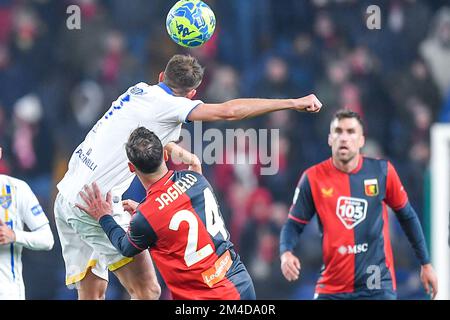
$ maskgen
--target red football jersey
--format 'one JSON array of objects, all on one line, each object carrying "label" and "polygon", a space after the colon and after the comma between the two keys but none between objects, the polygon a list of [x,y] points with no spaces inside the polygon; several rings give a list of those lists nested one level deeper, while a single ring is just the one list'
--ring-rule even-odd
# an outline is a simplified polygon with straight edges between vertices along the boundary
[{"label": "red football jersey", "polygon": [[[138,229],[147,237],[143,240],[129,232],[128,238],[131,243],[138,248],[148,247],[156,265],[171,292],[174,299],[241,299],[240,290],[253,286],[245,268],[234,250],[211,187],[208,182],[203,176],[191,171],[170,171],[149,189],[147,197],[143,203],[139,206],[136,214],[140,216]],[[137,223],[132,221],[130,229],[136,228]]]},{"label": "red football jersey", "polygon": [[324,265],[316,287],[316,293],[323,294],[347,293],[366,289],[372,278],[378,277],[380,281],[380,288],[396,290],[394,263],[389,234],[388,212],[387,205],[396,210],[403,208],[408,202],[407,194],[394,168],[388,161],[366,158],[361,156],[358,166],[352,173],[344,173],[334,167],[331,158],[306,170],[299,183],[289,215],[290,219],[302,224],[307,224],[317,213],[322,236],[323,258]]}]

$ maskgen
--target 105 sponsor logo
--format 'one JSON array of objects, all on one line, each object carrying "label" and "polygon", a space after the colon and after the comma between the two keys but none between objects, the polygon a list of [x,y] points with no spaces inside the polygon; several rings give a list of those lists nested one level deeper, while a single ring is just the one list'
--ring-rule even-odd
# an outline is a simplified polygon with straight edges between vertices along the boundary
[{"label": "105 sponsor logo", "polygon": [[342,196],[338,198],[336,208],[336,214],[340,220],[348,230],[355,228],[358,224],[365,220],[367,212],[368,204],[367,200],[359,198]]}]

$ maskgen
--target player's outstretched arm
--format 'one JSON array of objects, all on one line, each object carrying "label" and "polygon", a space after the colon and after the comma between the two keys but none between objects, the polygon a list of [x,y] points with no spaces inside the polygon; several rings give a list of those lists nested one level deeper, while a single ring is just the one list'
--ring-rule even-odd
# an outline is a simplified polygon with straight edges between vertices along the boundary
[{"label": "player's outstretched arm", "polygon": [[172,160],[181,162],[181,163],[189,165],[189,170],[194,171],[200,174],[202,174],[201,162],[200,161],[198,157],[194,154],[181,147],[175,143],[173,142],[169,142],[165,147],[165,151],[166,149],[168,153]]},{"label": "player's outstretched arm", "polygon": [[213,121],[224,120],[235,121],[258,116],[271,112],[290,109],[291,110],[306,112],[319,112],[322,106],[322,104],[314,94],[309,94],[311,95],[295,99],[237,99],[218,104],[201,104],[192,110],[188,117],[188,121]]}]

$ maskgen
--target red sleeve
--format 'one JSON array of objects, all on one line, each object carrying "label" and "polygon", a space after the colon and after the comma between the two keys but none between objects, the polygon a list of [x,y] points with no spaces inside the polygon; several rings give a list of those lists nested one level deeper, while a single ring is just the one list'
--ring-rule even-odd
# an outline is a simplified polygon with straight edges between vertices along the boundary
[{"label": "red sleeve", "polygon": [[408,200],[408,196],[393,165],[389,161],[387,164],[387,171],[386,192],[385,201],[394,211],[399,210],[403,208],[407,204]]},{"label": "red sleeve", "polygon": [[294,195],[293,202],[290,208],[288,218],[289,218],[297,222],[297,223],[306,224],[311,220],[314,215],[316,210],[315,207],[308,175],[305,172],[301,177],[298,184]]}]

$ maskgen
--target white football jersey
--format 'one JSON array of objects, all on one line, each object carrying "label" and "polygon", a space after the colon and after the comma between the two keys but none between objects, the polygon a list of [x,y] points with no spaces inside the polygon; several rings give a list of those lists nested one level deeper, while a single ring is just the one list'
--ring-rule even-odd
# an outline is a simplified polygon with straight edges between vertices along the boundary
[{"label": "white football jersey", "polygon": [[[28,184],[21,180],[4,175],[0,175],[0,218],[2,222],[17,232],[24,230],[24,224],[32,231],[36,230],[49,223],[49,222],[38,201]],[[21,259],[22,249],[22,245],[14,244],[9,244],[5,245],[0,245],[0,300],[9,299],[25,299],[25,292],[22,274],[22,263]]]},{"label": "white football jersey", "polygon": [[193,101],[184,97],[175,97],[170,90],[163,82],[152,86],[142,82],[130,88],[116,100],[112,103],[111,107],[90,131],[83,142],[77,147],[70,160],[67,173],[57,187],[66,200],[73,204],[77,203],[85,204],[78,195],[84,185],[89,185],[95,181],[104,195],[111,190],[114,196],[120,196],[128,189],[135,175],[129,171],[125,145],[132,131],[138,127],[143,126],[152,131],[159,137],[165,147],[166,143],[178,141],[180,135],[182,123],[186,122],[186,118],[193,109],[203,101],[197,100]]}]

